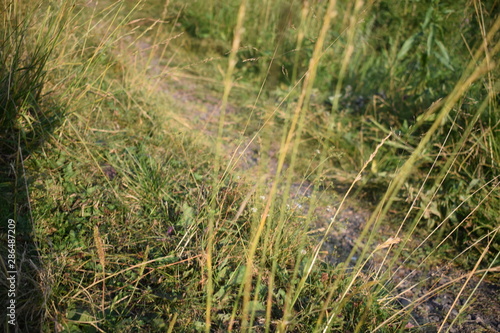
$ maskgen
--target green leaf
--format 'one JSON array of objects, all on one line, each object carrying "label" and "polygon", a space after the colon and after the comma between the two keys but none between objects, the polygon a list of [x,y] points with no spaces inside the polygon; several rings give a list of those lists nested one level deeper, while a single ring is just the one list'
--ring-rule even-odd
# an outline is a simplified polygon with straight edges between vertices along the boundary
[{"label": "green leaf", "polygon": [[223,287],[218,290],[213,296],[215,300],[221,301],[227,290],[227,288],[223,286]]},{"label": "green leaf", "polygon": [[244,265],[240,265],[234,273],[232,277],[232,283],[237,284],[241,284],[244,278],[246,266]]},{"label": "green leaf", "polygon": [[400,60],[405,57],[406,54],[408,53],[412,46],[418,34],[414,34],[408,39],[404,42],[402,46],[397,55],[397,59]]},{"label": "green leaf", "polygon": [[73,166],[73,162],[69,162],[64,169],[65,179],[66,181],[75,175],[75,173],[72,167]]},{"label": "green leaf", "polygon": [[187,227],[187,226],[191,225],[194,220],[194,209],[187,204],[188,203],[183,203],[182,210],[183,212],[180,221],[180,225]]},{"label": "green leaf", "polygon": [[432,122],[436,119],[436,114],[434,113],[430,114],[424,114],[417,116],[417,122],[423,121]]},{"label": "green leaf", "polygon": [[435,25],[431,24],[430,30],[427,41],[427,55],[430,56],[432,51],[432,45],[434,41],[434,26]]},{"label": "green leaf", "polygon": [[204,331],[206,326],[204,322],[199,321],[195,321],[194,324],[194,328],[196,332],[200,332]]},{"label": "green leaf", "polygon": [[424,18],[424,23],[422,25],[422,29],[425,29],[429,23],[431,19],[433,12],[434,8],[430,6],[426,13],[425,20]]},{"label": "green leaf", "polygon": [[436,44],[437,44],[444,58],[448,63],[450,59],[446,48],[442,42],[438,40],[436,40]]},{"label": "green leaf", "polygon": [[264,305],[257,301],[250,301],[249,306],[250,310],[253,311],[260,312],[264,312],[266,309]]},{"label": "green leaf", "polygon": [[440,51],[440,52],[435,54],[439,61],[449,69],[452,70],[454,70],[455,69],[451,66],[450,59],[448,52],[446,48],[442,42],[438,40],[436,40],[436,43]]},{"label": "green leaf", "polygon": [[228,266],[225,266],[220,270],[216,276],[216,282],[219,282],[226,278],[226,276],[228,272]]}]

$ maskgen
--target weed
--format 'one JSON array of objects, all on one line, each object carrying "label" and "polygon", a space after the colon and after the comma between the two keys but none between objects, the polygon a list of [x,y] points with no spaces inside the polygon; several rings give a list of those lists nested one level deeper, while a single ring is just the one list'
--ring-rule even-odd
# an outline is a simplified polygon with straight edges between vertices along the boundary
[{"label": "weed", "polygon": [[[11,168],[2,168],[3,197],[2,212],[27,226],[18,238],[27,237],[26,252],[18,252],[18,270],[25,272],[18,285],[18,322],[25,331],[270,332],[392,332],[418,329],[420,325],[436,325],[439,332],[468,325],[466,317],[475,295],[498,269],[498,108],[497,57],[500,20],[494,15],[496,3],[472,2],[468,4],[399,2],[276,1],[228,2],[171,0],[165,3],[116,1],[37,4],[3,3],[0,55],[2,158]],[[437,323],[423,317],[421,304],[441,295],[454,299],[442,305]],[[331,254],[337,230],[348,229],[340,235],[349,246]],[[357,222],[348,213],[352,206],[372,216]],[[494,325],[495,309],[483,325]],[[438,280],[446,268],[453,274]],[[468,272],[452,271],[455,264]]]}]

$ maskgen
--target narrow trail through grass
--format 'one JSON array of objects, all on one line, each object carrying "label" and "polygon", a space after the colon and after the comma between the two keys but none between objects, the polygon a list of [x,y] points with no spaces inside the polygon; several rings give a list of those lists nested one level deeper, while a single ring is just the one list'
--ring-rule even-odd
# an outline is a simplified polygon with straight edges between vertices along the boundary
[{"label": "narrow trail through grass", "polygon": [[[1,159],[10,165],[0,170],[5,202],[0,208],[6,217],[29,227],[19,233],[16,265],[19,273],[18,320],[22,331],[109,332],[463,332],[500,330],[498,190],[499,180],[497,55],[500,20],[488,6],[474,1],[463,8],[450,3],[409,6],[405,3],[320,1],[192,2],[105,1],[99,2],[2,2],[1,44],[16,52],[0,53],[2,124]],[[461,31],[444,39],[452,23]],[[7,281],[7,269],[2,269],[1,282]],[[2,224],[2,244],[8,233]]]},{"label": "narrow trail through grass", "polygon": [[[427,324],[443,320],[457,295],[459,286],[439,295],[434,292],[452,281],[456,282],[467,278],[467,272],[457,264],[447,263],[446,259],[435,259],[433,263],[425,268],[411,264],[401,256],[396,265],[398,267],[391,279],[391,294],[404,309],[411,304],[413,322],[409,322],[408,327]],[[214,90],[207,90],[204,78],[180,72],[172,77],[165,76],[158,91],[170,95],[176,108],[175,120],[197,137],[201,137],[215,142],[217,134],[216,130],[219,123],[220,93]],[[323,260],[334,265],[344,262],[348,257],[367,220],[375,208],[374,204],[354,198],[349,198],[348,203],[337,217],[336,227],[330,233],[321,251]],[[232,165],[231,172],[238,174],[245,174],[249,179],[258,177],[261,164],[261,146],[255,142],[254,137],[249,135],[241,135],[241,131],[231,128],[243,118],[239,113],[245,112],[240,106],[229,104],[226,116],[226,128],[223,147],[227,164]],[[500,311],[500,303],[497,294],[500,289],[494,282],[483,282],[475,293],[476,300],[469,308],[471,313],[477,313],[482,315],[468,315],[463,330],[473,330],[483,328],[494,330],[500,324],[496,318]],[[334,216],[339,202],[350,182],[337,180],[335,184],[322,191],[315,204],[313,228],[309,232],[312,239],[319,239]],[[304,180],[293,183],[287,204],[300,214],[307,215],[312,188],[311,182]],[[384,266],[384,254],[378,254],[369,261],[364,270],[369,275],[376,271],[380,272]],[[396,235],[398,226],[389,224],[380,230],[377,240],[380,244]],[[276,170],[278,146],[266,152],[270,175]],[[159,61],[153,57],[151,61],[155,64],[149,69],[153,73],[164,73],[167,69],[158,65]],[[479,283],[480,271],[465,293],[466,298]],[[419,235],[408,244],[408,248],[413,248],[423,241],[423,235]],[[146,56],[151,45],[143,43],[140,47],[145,49]],[[418,304],[412,304],[411,299],[419,298]],[[354,265],[357,259],[356,254],[352,259]]]}]

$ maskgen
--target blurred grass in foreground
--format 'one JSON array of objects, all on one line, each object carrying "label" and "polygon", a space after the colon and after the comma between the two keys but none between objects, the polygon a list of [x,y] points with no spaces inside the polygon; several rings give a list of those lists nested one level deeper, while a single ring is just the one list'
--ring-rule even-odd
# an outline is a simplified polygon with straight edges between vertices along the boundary
[{"label": "blurred grass in foreground", "polygon": [[[282,1],[259,0],[254,2],[174,1],[166,2],[56,2],[35,4],[3,2],[1,70],[2,94],[2,159],[15,165],[16,177],[5,176],[1,183],[12,188],[27,187],[20,212],[15,190],[6,194],[5,216],[33,222],[30,244],[37,249],[28,281],[38,301],[18,308],[18,320],[30,330],[42,327],[42,331],[277,331],[394,332],[416,325],[411,310],[422,300],[416,297],[404,308],[397,302],[390,286],[391,276],[404,261],[422,270],[435,262],[458,263],[479,276],[498,270],[498,194],[499,156],[497,56],[499,19],[497,2],[445,3],[388,2]],[[349,196],[378,203],[345,264],[335,266],[323,257],[322,246]],[[349,188],[345,196],[330,200],[337,209],[321,238],[308,235],[316,220],[315,211],[339,182]],[[244,146],[251,137],[259,146],[257,167],[241,171],[232,144]],[[311,192],[304,211],[293,208],[292,184],[309,184]],[[461,318],[447,316],[438,325],[442,331]],[[383,221],[393,226],[390,240],[378,228]],[[368,270],[368,263],[378,255],[377,267]],[[452,245],[451,255],[439,249]],[[466,287],[469,281],[457,280],[457,285]]]}]

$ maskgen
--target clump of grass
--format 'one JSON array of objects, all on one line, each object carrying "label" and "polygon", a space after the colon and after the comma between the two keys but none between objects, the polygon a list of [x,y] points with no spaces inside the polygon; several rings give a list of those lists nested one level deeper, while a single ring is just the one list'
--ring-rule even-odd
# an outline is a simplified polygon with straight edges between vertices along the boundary
[{"label": "clump of grass", "polygon": [[[48,11],[42,4],[32,5],[16,2],[2,1],[1,7],[0,40],[0,178],[1,189],[0,212],[4,221],[1,228],[2,240],[2,265],[1,278],[6,288],[2,288],[2,325],[7,325],[6,309],[8,300],[12,298],[12,291],[7,284],[8,271],[16,271],[16,288],[15,292],[17,324],[16,328],[20,331],[39,331],[46,312],[45,303],[51,292],[50,275],[39,255],[34,237],[29,185],[30,179],[25,167],[25,162],[31,158],[35,151],[49,139],[62,120],[63,110],[62,106],[52,99],[45,86],[48,81],[47,68],[53,51],[59,39],[59,34],[66,24],[65,19],[71,11],[71,3],[62,4],[58,10]],[[7,265],[7,254],[13,255],[7,248],[7,232],[7,222],[11,218],[15,223],[15,249],[16,265],[14,269]],[[38,22],[35,17],[42,17]]]}]

